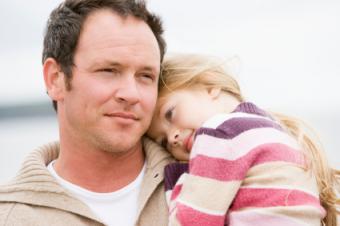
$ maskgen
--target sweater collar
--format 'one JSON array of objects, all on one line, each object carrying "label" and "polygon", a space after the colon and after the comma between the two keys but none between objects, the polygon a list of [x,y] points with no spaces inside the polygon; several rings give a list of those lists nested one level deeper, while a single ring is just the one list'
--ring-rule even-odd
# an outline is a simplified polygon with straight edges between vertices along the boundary
[{"label": "sweater collar", "polygon": [[[53,142],[38,148],[29,155],[24,162],[19,172],[15,178],[7,184],[0,187],[0,201],[24,203],[32,205],[35,205],[51,207],[75,213],[100,222],[100,221],[87,206],[70,194],[67,190],[60,186],[53,176],[49,172],[46,166],[52,161],[58,157],[59,153],[59,142]],[[173,161],[174,161],[172,157],[158,145],[148,138],[143,138],[143,146],[146,158],[146,170],[142,185],[139,206],[139,213],[140,213],[155,189],[163,180],[163,172],[164,166]]]},{"label": "sweater collar", "polygon": [[240,112],[254,114],[261,116],[266,117],[272,118],[270,114],[269,114],[265,111],[260,108],[251,102],[243,102],[239,104],[233,112],[233,113]]}]

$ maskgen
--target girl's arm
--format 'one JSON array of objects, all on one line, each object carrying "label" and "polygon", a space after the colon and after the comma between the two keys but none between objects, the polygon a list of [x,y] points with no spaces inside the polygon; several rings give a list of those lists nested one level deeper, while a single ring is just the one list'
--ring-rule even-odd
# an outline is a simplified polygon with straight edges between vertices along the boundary
[{"label": "girl's arm", "polygon": [[[230,213],[230,221],[235,225],[246,220],[249,225],[276,225],[304,225],[306,221],[313,222],[309,225],[319,225],[324,212],[319,202],[314,178],[304,169],[304,157],[297,142],[273,122],[267,119],[248,117],[229,119],[215,127],[204,128],[198,131],[194,145],[190,156],[189,173],[182,175],[177,182],[170,199],[170,225],[195,226],[213,226],[224,225],[227,211]],[[245,218],[252,212],[252,218]],[[250,221],[255,217],[255,222]],[[247,207],[247,211],[241,211]]]},{"label": "girl's arm", "polygon": [[[182,174],[175,186],[170,197],[170,220],[169,225],[196,226],[217,225],[224,225],[226,214],[240,186],[241,182],[245,176],[250,164],[245,161],[241,167],[238,161],[227,159],[228,153],[232,152],[232,142],[222,139],[220,144],[215,144],[216,137],[205,134],[197,135],[190,158],[189,169],[189,173]],[[220,150],[221,143],[223,146],[223,150]]]}]

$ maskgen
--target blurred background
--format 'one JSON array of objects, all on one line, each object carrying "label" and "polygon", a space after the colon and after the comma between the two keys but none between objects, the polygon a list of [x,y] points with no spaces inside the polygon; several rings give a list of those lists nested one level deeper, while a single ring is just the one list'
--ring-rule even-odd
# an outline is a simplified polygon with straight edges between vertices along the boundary
[{"label": "blurred background", "polygon": [[[250,0],[226,1],[216,0],[148,0],[149,8],[162,16],[165,28],[165,35],[168,45],[168,52],[180,52],[203,53],[229,59],[232,71],[239,81],[247,99],[264,108],[296,116],[302,119],[314,128],[322,141],[330,162],[335,167],[340,168],[340,140],[335,129],[340,128],[340,94],[337,93],[340,73],[340,0]],[[43,31],[50,11],[59,4],[61,0],[36,0],[32,1],[13,0],[0,2],[0,28],[0,65],[1,71],[0,96],[0,184],[14,176],[25,156],[35,148],[47,142],[58,139],[58,130],[56,118],[44,89],[41,58]]]}]

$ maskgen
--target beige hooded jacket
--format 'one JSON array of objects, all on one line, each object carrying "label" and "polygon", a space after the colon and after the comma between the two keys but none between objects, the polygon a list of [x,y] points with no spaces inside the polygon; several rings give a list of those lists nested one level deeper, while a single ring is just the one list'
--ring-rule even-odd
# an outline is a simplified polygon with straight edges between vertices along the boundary
[{"label": "beige hooded jacket", "polygon": [[[7,184],[0,187],[0,225],[13,226],[66,226],[64,225],[77,226],[91,225],[95,226],[104,225],[91,211],[84,203],[72,196],[69,192],[59,185],[46,168],[47,164],[58,157],[59,147],[59,143],[51,143],[40,148],[29,155],[18,174],[12,181]],[[164,193],[163,178],[163,170],[165,165],[174,161],[170,155],[156,144],[147,138],[144,138],[143,142],[146,156],[146,170],[141,189],[138,206],[138,216],[136,226],[163,226],[167,225],[168,217],[168,211]]]}]

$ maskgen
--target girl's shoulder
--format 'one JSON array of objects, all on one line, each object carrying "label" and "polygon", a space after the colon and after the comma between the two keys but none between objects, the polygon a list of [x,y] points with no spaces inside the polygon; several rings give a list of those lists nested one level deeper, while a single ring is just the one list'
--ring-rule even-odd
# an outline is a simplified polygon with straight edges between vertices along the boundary
[{"label": "girl's shoulder", "polygon": [[[274,120],[264,111],[260,111],[260,109],[257,109],[255,105],[248,103],[242,103],[233,112],[229,113],[221,114],[217,114],[212,117],[205,122],[196,132],[197,136],[204,134],[216,137],[218,138],[231,139],[245,133],[245,132],[250,131],[254,138],[260,134],[265,133],[285,134],[284,130],[280,124]],[[244,108],[245,104],[247,106]]]},{"label": "girl's shoulder", "polygon": [[266,126],[266,125],[275,127],[276,128],[281,128],[281,126],[265,111],[257,107],[256,105],[249,102],[243,102],[237,106],[237,107],[233,112],[229,113],[223,113],[217,114],[207,120],[201,127],[206,128],[216,129],[222,127],[233,127],[248,124],[256,126],[262,126],[260,125]]}]

